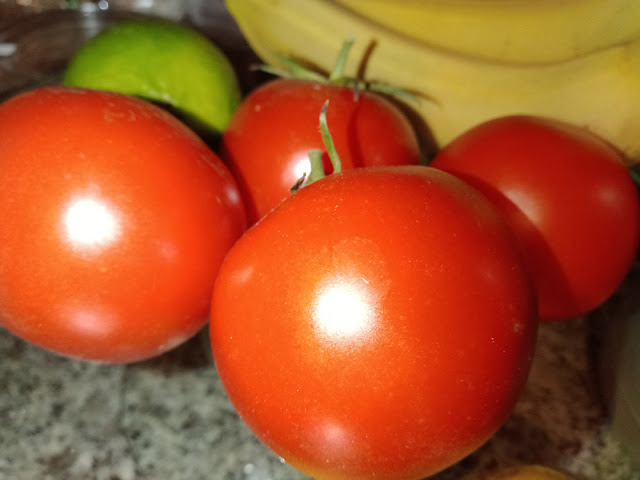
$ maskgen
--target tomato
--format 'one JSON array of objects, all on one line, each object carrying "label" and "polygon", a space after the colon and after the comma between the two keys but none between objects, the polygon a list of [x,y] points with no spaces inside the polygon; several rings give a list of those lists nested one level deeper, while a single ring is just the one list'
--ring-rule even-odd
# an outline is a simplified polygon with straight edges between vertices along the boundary
[{"label": "tomato", "polygon": [[205,325],[215,276],[225,254],[247,225],[238,187],[220,159],[192,132],[163,110],[143,101],[117,94],[64,87],[51,87],[24,93],[0,105],[0,206],[4,225],[0,232],[0,323],[19,337],[59,354],[107,362],[130,362],[158,355],[185,341]]},{"label": "tomato", "polygon": [[[279,79],[268,82],[248,95],[234,114],[222,138],[220,154],[239,182],[246,203],[250,225],[258,220],[289,195],[292,187],[310,171],[309,151],[313,149],[325,150],[318,126],[318,117],[324,103],[328,100],[327,122],[344,170],[366,166],[416,164],[420,163],[420,149],[413,127],[401,111],[382,96],[366,91],[355,92],[351,88],[297,79]],[[331,167],[327,157],[326,166],[329,174]]]},{"label": "tomato", "polygon": [[262,441],[293,466],[317,479],[419,479],[438,471],[466,456],[489,438],[509,414],[527,377],[534,346],[537,322],[534,293],[511,234],[501,216],[483,196],[452,175],[424,166],[359,168],[330,175],[299,190],[264,217],[234,245],[222,265],[214,287],[210,327],[212,351],[223,386],[241,416]]},{"label": "tomato", "polygon": [[616,290],[629,270],[636,254],[640,229],[640,210],[637,190],[620,154],[611,146],[587,131],[549,119],[526,116],[510,116],[493,120],[473,128],[450,143],[438,153],[430,165],[456,175],[482,191],[502,211],[515,234],[537,288],[541,320],[548,321],[570,319],[584,314],[600,305]]}]

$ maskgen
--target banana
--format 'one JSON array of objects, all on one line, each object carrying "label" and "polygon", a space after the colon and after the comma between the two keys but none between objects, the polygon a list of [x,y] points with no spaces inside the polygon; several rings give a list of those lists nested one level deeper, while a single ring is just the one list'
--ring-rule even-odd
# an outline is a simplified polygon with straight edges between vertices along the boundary
[{"label": "banana", "polygon": [[468,475],[464,476],[462,480],[574,480],[573,477],[554,469],[545,466],[533,464],[527,464],[508,467],[504,467],[492,472],[473,472]]},{"label": "banana", "polygon": [[[575,55],[564,54],[559,60],[528,63],[509,61],[509,57],[497,59],[455,50],[451,43],[444,47],[409,36],[345,6],[349,0],[297,0],[226,0],[227,7],[252,48],[268,64],[281,67],[278,54],[289,56],[327,71],[332,67],[343,40],[349,36],[356,38],[344,73],[361,77],[367,81],[385,83],[416,94],[421,100],[409,106],[418,114],[418,131],[424,136],[429,135],[436,149],[446,144],[472,126],[495,117],[512,114],[528,114],[550,117],[583,127],[610,142],[624,153],[629,164],[640,163],[640,33],[629,27],[623,40],[592,44],[588,47],[575,48]],[[396,0],[388,5],[416,9],[437,1]],[[636,0],[582,0],[582,3],[595,4],[640,5]],[[494,11],[500,11],[500,6],[488,0],[450,0],[452,4],[486,3]],[[510,0],[515,4],[540,4],[543,10],[551,0]],[[562,14],[567,26],[580,28],[569,14]],[[640,29],[640,15],[636,15],[629,24]],[[578,0],[554,0],[561,4],[574,3]],[[539,25],[540,35],[544,35],[544,25]]]},{"label": "banana", "polygon": [[381,0],[334,0],[354,12],[393,31],[433,46],[479,58],[517,63],[546,63],[567,60],[586,53],[624,43],[640,36],[640,2],[632,0],[406,0],[395,1]]}]

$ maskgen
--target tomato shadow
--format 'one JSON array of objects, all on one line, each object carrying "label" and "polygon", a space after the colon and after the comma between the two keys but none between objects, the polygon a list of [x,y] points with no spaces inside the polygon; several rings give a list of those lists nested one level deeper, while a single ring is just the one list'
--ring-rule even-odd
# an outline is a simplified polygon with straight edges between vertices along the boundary
[{"label": "tomato shadow", "polygon": [[219,150],[222,138],[222,134],[218,132],[213,131],[195,119],[188,116],[170,104],[152,100],[144,99],[146,100],[170,114],[186,126],[194,133],[212,150],[217,153]]},{"label": "tomato shadow", "polygon": [[[414,106],[407,101],[403,101],[397,98],[390,96],[386,96],[388,100],[395,104],[408,119],[412,126],[416,134],[421,155],[421,164],[428,165],[437,153],[439,149],[432,132],[425,120],[416,110]],[[429,101],[422,99],[417,99],[417,101]]]},{"label": "tomato shadow", "polygon": [[[426,122],[411,105],[391,95],[383,94],[378,94],[392,104],[407,118],[416,137],[420,154],[420,165],[427,165],[438,151],[438,147]],[[361,136],[359,134],[360,114],[360,110],[358,107],[353,113],[347,125],[348,132],[347,137],[348,147],[355,166],[353,167],[360,168],[367,164],[366,158],[367,154],[364,152]]]},{"label": "tomato shadow", "polygon": [[[544,300],[541,304],[541,314],[545,314],[550,305],[557,304],[564,305],[566,311],[582,311],[583,307],[577,299],[574,291],[562,265],[552,247],[541,232],[525,213],[518,206],[499,190],[474,177],[456,172],[451,172],[483,194],[489,201],[495,205],[511,225],[513,234],[520,251],[523,262],[529,274],[534,281],[538,293]],[[568,320],[565,318],[557,318],[561,312],[553,311],[551,317],[542,320]]]},{"label": "tomato shadow", "polygon": [[[431,129],[425,120],[416,110],[416,106],[422,102],[435,102],[435,100],[424,93],[419,91],[402,89],[401,86],[389,85],[387,86],[398,89],[398,94],[375,92],[390,102],[400,110],[410,122],[416,135],[421,155],[422,164],[427,165],[439,150]],[[372,57],[375,53],[377,46],[377,42],[373,39],[367,46],[364,53],[356,73],[357,79],[363,79],[367,78],[367,70]],[[357,145],[352,145],[353,150],[359,148]],[[354,134],[350,138],[356,138]],[[375,83],[374,79],[371,83]]]},{"label": "tomato shadow", "polygon": [[158,356],[129,365],[136,369],[148,369],[175,373],[175,372],[196,370],[204,368],[214,368],[213,360],[210,348],[208,327],[205,327],[191,338],[182,344],[173,349]]}]

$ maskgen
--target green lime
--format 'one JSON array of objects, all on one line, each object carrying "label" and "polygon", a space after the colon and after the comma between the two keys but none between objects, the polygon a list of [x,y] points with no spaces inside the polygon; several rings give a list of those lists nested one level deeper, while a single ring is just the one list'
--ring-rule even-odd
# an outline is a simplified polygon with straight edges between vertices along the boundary
[{"label": "green lime", "polygon": [[223,52],[205,36],[187,26],[158,19],[134,19],[120,22],[102,31],[79,48],[68,64],[62,81],[66,85],[117,92],[140,97],[158,103],[167,105],[195,127],[217,134],[223,132],[241,99],[240,87],[232,64]]}]

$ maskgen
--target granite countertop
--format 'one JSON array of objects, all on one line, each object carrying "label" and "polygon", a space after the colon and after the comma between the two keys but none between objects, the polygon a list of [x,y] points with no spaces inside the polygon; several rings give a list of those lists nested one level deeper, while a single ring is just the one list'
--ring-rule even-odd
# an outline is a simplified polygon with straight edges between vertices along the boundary
[{"label": "granite countertop", "polygon": [[[72,360],[42,350],[24,342],[0,328],[0,480],[236,480],[299,480],[308,478],[290,467],[258,441],[238,417],[226,396],[218,378],[209,350],[206,330],[175,350],[154,359],[130,365],[108,365]],[[602,401],[594,365],[593,321],[581,318],[571,321],[541,325],[537,350],[528,383],[513,413],[498,433],[482,448],[458,464],[432,478],[436,480],[454,480],[470,470],[489,471],[501,465],[524,463],[540,463],[574,474],[579,480],[640,480],[640,472],[634,471],[623,449],[610,435],[608,415]],[[245,45],[238,45],[237,31],[216,29],[219,40],[238,65],[245,66],[252,58]],[[248,85],[255,80],[248,69],[243,69],[242,84]],[[223,12],[213,12],[223,24],[229,26]]]},{"label": "granite countertop", "polygon": [[[191,479],[299,480],[307,478],[283,462],[259,442],[237,416],[220,383],[208,349],[206,330],[178,349],[151,360],[129,365],[105,365],[67,359],[36,348],[0,329],[0,420],[0,480],[84,480]],[[584,480],[630,480],[640,478],[640,472],[633,472],[619,445],[609,437],[593,370],[589,321],[578,320],[541,326],[537,351],[527,386],[512,415],[491,441],[459,464],[433,478],[439,480],[452,480],[472,469],[489,470],[499,465],[518,463],[541,463],[567,471]]]}]

